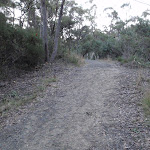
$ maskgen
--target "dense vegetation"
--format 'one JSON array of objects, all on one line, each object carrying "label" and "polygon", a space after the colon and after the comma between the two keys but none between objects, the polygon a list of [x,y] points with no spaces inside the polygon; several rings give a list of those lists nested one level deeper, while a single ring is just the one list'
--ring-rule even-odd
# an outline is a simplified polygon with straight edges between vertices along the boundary
[{"label": "dense vegetation", "polygon": [[1,47],[0,52],[1,64],[10,66],[14,64],[23,65],[24,68],[26,64],[27,65],[30,66],[34,66],[41,62],[42,62],[43,51],[42,46],[42,42],[40,38],[36,32],[32,29],[22,29],[18,27],[12,27],[12,25],[7,23],[6,24],[6,19],[4,15],[1,12],[0,15],[0,23],[1,21],[0,28],[0,43]]},{"label": "dense vegetation", "polygon": [[[96,6],[92,3],[90,9],[84,9],[73,0],[68,0],[64,1],[58,0],[21,0],[17,1],[7,0],[0,0],[1,13],[0,14],[0,73],[6,75],[10,70],[21,69],[27,69],[32,68],[49,60],[53,54],[57,54],[56,57],[59,58],[76,63],[78,62],[79,57],[76,57],[76,54],[84,57],[88,57],[91,59],[110,57],[117,59],[123,63],[129,62],[133,62],[141,65],[145,64],[149,65],[150,57],[150,22],[145,18],[150,15],[149,10],[144,12],[142,17],[133,17],[123,22],[119,17],[117,12],[112,8],[106,8],[105,11],[109,15],[111,22],[110,26],[103,31],[96,28],[95,18]],[[16,10],[20,10],[20,16],[16,15]],[[128,7],[130,4],[125,4],[121,7]],[[86,21],[88,25],[84,25]],[[58,52],[56,51],[58,46]],[[58,43],[58,38],[60,39]]]}]

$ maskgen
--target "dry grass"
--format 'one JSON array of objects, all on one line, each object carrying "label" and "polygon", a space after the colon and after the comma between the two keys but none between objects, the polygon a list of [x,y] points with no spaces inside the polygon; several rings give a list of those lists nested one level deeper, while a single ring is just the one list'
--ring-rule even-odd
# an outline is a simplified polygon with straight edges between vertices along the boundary
[{"label": "dry grass", "polygon": [[150,91],[148,92],[146,92],[144,98],[142,102],[143,108],[146,115],[149,116],[150,119]]},{"label": "dry grass", "polygon": [[35,85],[34,91],[32,91],[32,93],[28,95],[19,96],[21,95],[16,91],[12,91],[7,95],[0,101],[0,115],[6,114],[8,112],[13,109],[15,109],[26,104],[27,103],[31,102],[37,98],[37,96],[42,96],[42,94],[45,90],[47,86],[48,86],[53,82],[57,82],[56,77],[52,77],[54,78],[45,78],[41,81],[40,85]]},{"label": "dry grass", "polygon": [[144,74],[144,70],[141,68],[140,67],[137,75],[136,86],[137,87],[139,87],[141,84],[144,78],[143,76]]},{"label": "dry grass", "polygon": [[83,57],[78,55],[74,53],[70,53],[72,54],[67,54],[66,53],[65,60],[67,63],[71,63],[77,66],[82,66],[85,62]]},{"label": "dry grass", "polygon": [[14,98],[10,98],[10,97],[5,98],[1,104],[0,109],[0,113],[3,117],[3,113],[4,114],[8,112],[12,109],[16,109],[17,107],[25,105],[25,104],[34,100],[37,98],[37,93],[33,93],[33,94],[29,96],[25,96],[24,98],[18,96]]},{"label": "dry grass", "polygon": [[143,87],[143,84],[145,81],[148,82],[150,81],[145,79],[146,78],[145,75],[144,69],[141,67],[139,67],[139,70],[137,74],[136,87],[136,88],[140,88],[141,92],[142,90],[144,94],[145,92],[144,97],[142,101],[142,104],[144,111],[147,117],[148,115],[150,118],[150,91],[145,89],[148,89],[145,87]]}]

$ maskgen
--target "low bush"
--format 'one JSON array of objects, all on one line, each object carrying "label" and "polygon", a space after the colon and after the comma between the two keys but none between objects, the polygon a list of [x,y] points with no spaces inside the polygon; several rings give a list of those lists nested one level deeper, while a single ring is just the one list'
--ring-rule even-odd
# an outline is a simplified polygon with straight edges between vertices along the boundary
[{"label": "low bush", "polygon": [[128,60],[127,60],[122,57],[118,57],[117,60],[122,64],[124,64],[128,62]]},{"label": "low bush", "polygon": [[14,62],[20,66],[21,64],[28,67],[33,67],[39,64],[43,63],[44,59],[44,52],[41,39],[39,37],[33,30],[28,31],[27,29],[24,31],[20,31],[23,32],[24,32],[24,37],[22,37],[22,42],[21,40],[22,46],[20,44],[20,48],[21,46],[23,50],[22,56],[21,54],[20,57]]},{"label": "low bush", "polygon": [[113,38],[115,37],[110,36],[106,36],[106,35],[101,33],[97,38],[98,39],[94,39],[94,36],[90,41],[89,39],[82,44],[82,49],[81,53],[84,57],[87,54],[89,54],[93,52],[97,57],[98,55],[98,58],[107,58],[108,55],[112,57],[113,58],[114,58],[118,57],[122,55],[121,48],[121,44],[115,39]]},{"label": "low bush", "polygon": [[68,52],[66,55],[65,53],[64,60],[65,62],[75,64],[73,65],[79,66],[85,63],[84,62],[84,61],[82,57],[74,53],[69,54]]},{"label": "low bush", "polygon": [[[18,27],[14,27],[6,22],[7,19],[5,17],[1,12],[0,14],[0,59],[0,70],[3,74],[6,70],[6,75],[7,73],[6,68],[8,68],[8,70],[16,68],[24,69],[28,69],[29,68],[34,67],[39,64],[43,62],[44,58],[44,52],[41,39],[40,38],[38,34],[32,29],[23,29]],[[4,67],[5,69],[5,70],[3,69]]]}]

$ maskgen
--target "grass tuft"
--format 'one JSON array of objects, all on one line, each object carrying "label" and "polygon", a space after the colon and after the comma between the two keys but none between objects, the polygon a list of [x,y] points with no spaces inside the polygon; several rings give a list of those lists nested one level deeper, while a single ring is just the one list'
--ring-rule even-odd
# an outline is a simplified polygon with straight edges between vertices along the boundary
[{"label": "grass tuft", "polygon": [[117,60],[118,61],[122,64],[128,63],[128,60],[123,58],[124,57],[118,57]]},{"label": "grass tuft", "polygon": [[68,54],[68,52],[65,56],[65,60],[67,63],[71,63],[77,66],[80,66],[84,64],[85,63],[83,57],[80,56],[74,53]]},{"label": "grass tuft", "polygon": [[46,78],[44,81],[44,82],[46,85],[50,83],[58,81],[56,79],[56,77],[52,78]]},{"label": "grass tuft", "polygon": [[28,95],[24,95],[24,97],[19,96],[19,93],[18,92],[13,90],[0,101],[0,116],[4,116],[2,115],[5,114],[11,110],[14,109],[19,108],[17,107],[22,106],[33,101],[34,100],[43,93],[48,85],[50,85],[50,83],[58,81],[56,79],[56,77],[51,77],[53,78],[49,78],[43,79],[40,84],[41,85],[36,86],[36,88],[32,93]]},{"label": "grass tuft", "polygon": [[4,99],[2,104],[1,102],[0,111],[0,115],[4,115],[2,114],[5,113],[12,109],[16,109],[17,107],[22,106],[29,102],[31,102],[36,99],[37,95],[38,94],[34,94],[29,96],[28,97],[22,98],[17,97],[13,98],[8,97]]},{"label": "grass tuft", "polygon": [[147,116],[149,116],[150,118],[150,92],[146,94],[145,95],[145,96],[142,102],[143,108],[146,115]]}]

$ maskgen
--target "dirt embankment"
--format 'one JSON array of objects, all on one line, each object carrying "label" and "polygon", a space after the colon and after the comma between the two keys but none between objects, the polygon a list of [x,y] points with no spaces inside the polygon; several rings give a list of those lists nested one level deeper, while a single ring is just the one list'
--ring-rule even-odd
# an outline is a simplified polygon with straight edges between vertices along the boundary
[{"label": "dirt embankment", "polygon": [[143,114],[141,103],[142,93],[140,88],[137,87],[137,73],[136,69],[128,69],[118,65],[113,62],[103,61],[87,61],[83,67],[72,68],[68,67],[65,71],[58,71],[59,66],[58,66],[56,75],[57,81],[47,85],[46,90],[43,95],[38,97],[37,102],[24,109],[24,112],[10,120],[0,133],[0,149],[5,150],[73,150],[123,150],[127,149],[134,150],[148,150],[150,145],[150,129]]}]

